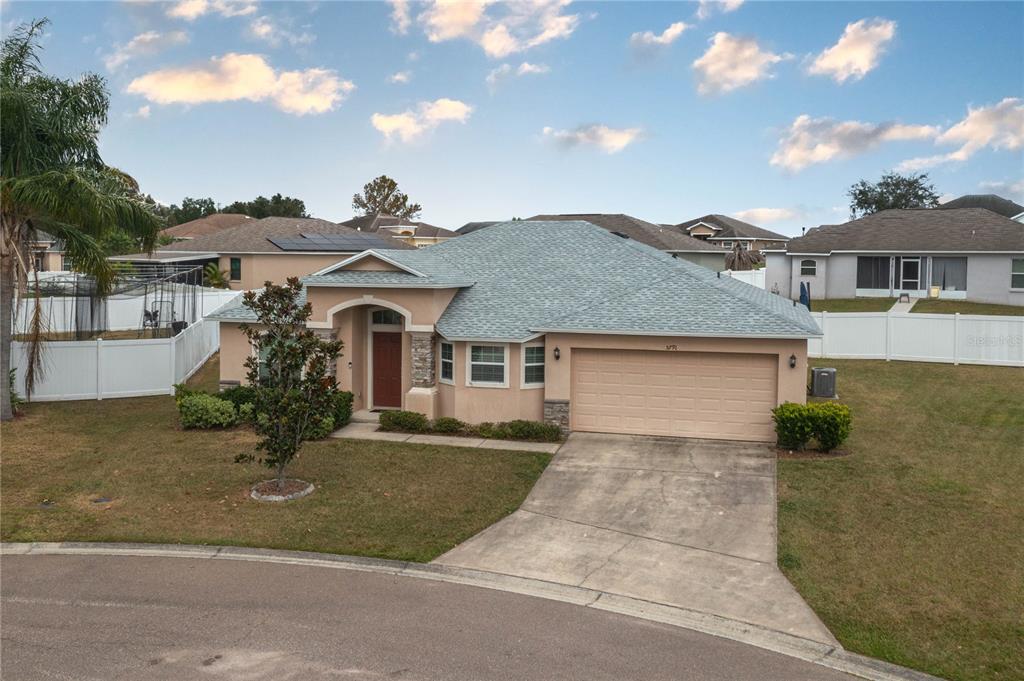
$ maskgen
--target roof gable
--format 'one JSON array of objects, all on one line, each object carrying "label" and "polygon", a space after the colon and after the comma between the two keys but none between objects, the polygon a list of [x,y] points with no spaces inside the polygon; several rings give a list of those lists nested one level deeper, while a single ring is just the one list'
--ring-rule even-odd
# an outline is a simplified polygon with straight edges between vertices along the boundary
[{"label": "roof gable", "polygon": [[789,237],[757,226],[729,216],[720,214],[711,214],[679,223],[676,227],[681,230],[688,231],[694,227],[701,224],[718,230],[712,238],[717,239],[753,239],[787,241]]},{"label": "roof gable", "polygon": [[368,250],[353,256],[341,262],[324,269],[314,274],[320,275],[343,271],[369,271],[402,272],[419,277],[426,276],[416,270],[374,250]]}]

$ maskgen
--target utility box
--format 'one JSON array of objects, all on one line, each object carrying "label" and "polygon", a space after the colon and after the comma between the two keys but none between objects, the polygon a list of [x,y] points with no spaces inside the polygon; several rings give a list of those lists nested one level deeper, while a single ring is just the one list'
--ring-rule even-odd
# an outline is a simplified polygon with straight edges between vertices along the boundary
[{"label": "utility box", "polygon": [[836,368],[812,368],[811,385],[811,394],[813,397],[828,398],[836,398]]}]

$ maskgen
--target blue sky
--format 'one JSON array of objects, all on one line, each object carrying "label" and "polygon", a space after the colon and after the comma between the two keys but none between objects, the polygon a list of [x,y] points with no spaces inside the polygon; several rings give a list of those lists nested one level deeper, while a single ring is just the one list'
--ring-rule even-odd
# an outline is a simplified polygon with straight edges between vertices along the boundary
[{"label": "blue sky", "polygon": [[200,1],[176,2],[3,2],[0,6],[4,33],[21,20],[45,16],[53,21],[45,40],[44,68],[67,77],[91,70],[107,77],[112,95],[111,118],[100,139],[105,160],[136,176],[145,191],[168,203],[189,196],[211,196],[220,203],[278,192],[302,198],[313,215],[336,221],[351,216],[351,195],[378,173],[390,174],[424,209],[422,219],[445,227],[545,212],[623,212],[656,222],[675,223],[710,212],[733,214],[784,233],[845,219],[848,185],[894,168],[925,170],[944,196],[991,191],[1024,201],[1024,3],[886,2],[569,3],[564,0],[481,4]]}]

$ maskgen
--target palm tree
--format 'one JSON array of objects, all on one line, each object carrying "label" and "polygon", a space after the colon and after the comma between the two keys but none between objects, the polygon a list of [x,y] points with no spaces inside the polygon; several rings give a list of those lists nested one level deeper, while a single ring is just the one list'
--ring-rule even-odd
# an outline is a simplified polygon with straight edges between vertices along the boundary
[{"label": "palm tree", "polygon": [[[95,277],[99,293],[107,292],[116,274],[104,255],[100,240],[113,229],[119,228],[139,240],[148,251],[152,247],[161,224],[139,195],[137,183],[128,175],[103,163],[97,145],[100,128],[106,123],[110,97],[102,77],[88,73],[76,81],[56,78],[42,72],[39,60],[39,38],[49,20],[43,19],[19,26],[0,45],[0,271],[0,375],[6,376],[10,369],[15,290],[26,291],[32,258],[30,244],[41,229],[60,239],[78,271]],[[25,373],[26,393],[30,393],[41,368],[41,330],[40,306],[36,297],[29,324],[29,361]],[[11,397],[8,381],[0,381],[0,420],[11,419]]]},{"label": "palm tree", "polygon": [[215,288],[227,289],[230,288],[228,277],[228,271],[219,269],[217,263],[211,262],[204,267],[203,272],[205,280],[205,285]]},{"label": "palm tree", "polygon": [[725,263],[726,268],[733,271],[741,271],[752,270],[757,265],[763,261],[763,256],[756,252],[742,247],[737,241],[729,253],[726,254]]}]

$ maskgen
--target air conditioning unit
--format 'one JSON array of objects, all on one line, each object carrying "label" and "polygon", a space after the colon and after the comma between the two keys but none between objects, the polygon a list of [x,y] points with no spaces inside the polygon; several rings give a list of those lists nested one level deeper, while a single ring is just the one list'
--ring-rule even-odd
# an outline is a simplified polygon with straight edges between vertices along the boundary
[{"label": "air conditioning unit", "polygon": [[836,368],[812,368],[811,387],[811,396],[823,398],[836,398]]}]

